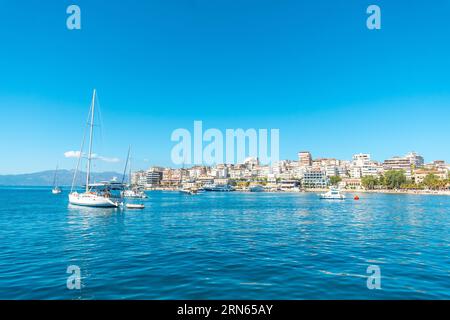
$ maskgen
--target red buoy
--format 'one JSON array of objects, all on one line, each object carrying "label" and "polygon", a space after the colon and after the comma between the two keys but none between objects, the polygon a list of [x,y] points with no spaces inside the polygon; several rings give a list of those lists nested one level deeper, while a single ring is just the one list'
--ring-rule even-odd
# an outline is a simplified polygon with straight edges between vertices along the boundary
[{"label": "red buoy", "polygon": [[359,200],[360,199],[358,195],[357,194],[354,198],[354,200]]}]

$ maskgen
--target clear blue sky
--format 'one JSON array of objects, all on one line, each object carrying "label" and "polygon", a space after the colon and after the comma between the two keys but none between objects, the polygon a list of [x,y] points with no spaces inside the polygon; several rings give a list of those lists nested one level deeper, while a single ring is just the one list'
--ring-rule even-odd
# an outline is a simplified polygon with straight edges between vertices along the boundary
[{"label": "clear blue sky", "polygon": [[[63,168],[73,168],[75,159],[64,159],[64,151],[78,150],[93,87],[98,89],[103,121],[103,139],[99,155],[124,159],[129,143],[134,147],[135,167],[143,168],[152,165],[170,165],[171,133],[176,128],[192,128],[194,120],[202,120],[205,128],[280,128],[280,158],[295,159],[298,150],[310,150],[314,157],[335,157],[348,160],[353,153],[369,152],[377,161],[414,150],[424,155],[426,160],[441,159],[450,161],[450,29],[449,24],[450,2],[443,0],[430,1],[298,0],[153,0],[103,1],[83,0],[38,1],[0,0],[0,136],[0,174],[29,172],[53,168],[57,161]],[[82,12],[82,31],[69,31],[66,27],[66,7],[71,4],[80,5]],[[378,4],[382,10],[382,30],[371,31],[366,28],[366,9],[369,4]],[[119,170],[124,163],[102,163],[101,170]]]}]

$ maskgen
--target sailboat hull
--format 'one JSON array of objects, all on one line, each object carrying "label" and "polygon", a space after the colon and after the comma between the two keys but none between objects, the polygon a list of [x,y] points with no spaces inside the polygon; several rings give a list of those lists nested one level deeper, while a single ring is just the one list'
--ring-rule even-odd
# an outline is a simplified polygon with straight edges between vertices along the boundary
[{"label": "sailboat hull", "polygon": [[113,201],[112,199],[94,194],[86,193],[78,194],[80,193],[73,193],[69,195],[69,203],[73,205],[89,207],[108,208],[115,208],[120,206],[120,201]]}]

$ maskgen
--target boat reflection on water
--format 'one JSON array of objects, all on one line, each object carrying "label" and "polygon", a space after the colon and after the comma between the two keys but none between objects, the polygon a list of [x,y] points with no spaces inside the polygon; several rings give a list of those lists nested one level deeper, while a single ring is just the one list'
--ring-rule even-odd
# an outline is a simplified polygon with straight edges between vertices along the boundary
[{"label": "boat reflection on water", "polygon": [[113,207],[105,208],[92,207],[69,204],[67,208],[67,225],[69,233],[76,233],[84,238],[92,236],[97,233],[104,234],[109,233],[110,228],[113,227],[120,230],[124,230],[125,228],[124,219],[125,221],[125,215],[122,209]]}]

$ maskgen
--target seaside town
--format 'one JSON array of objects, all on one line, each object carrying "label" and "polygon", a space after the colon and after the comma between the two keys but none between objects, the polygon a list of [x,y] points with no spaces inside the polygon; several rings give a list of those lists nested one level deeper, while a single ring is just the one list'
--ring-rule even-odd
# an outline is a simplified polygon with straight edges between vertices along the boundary
[{"label": "seaside town", "polygon": [[257,158],[247,158],[242,164],[220,164],[213,166],[194,166],[190,168],[176,168],[152,167],[147,170],[133,172],[131,181],[132,185],[149,190],[176,190],[180,188],[203,188],[207,186],[230,186],[225,191],[235,190],[246,191],[314,191],[326,189],[332,186],[337,187],[342,190],[361,191],[371,191],[421,193],[425,192],[436,193],[448,193],[450,189],[450,165],[442,160],[435,160],[429,163],[425,163],[424,158],[416,152],[411,152],[401,157],[397,156],[379,162],[372,159],[370,154],[361,153],[353,155],[352,160],[342,160],[331,158],[321,158],[313,159],[312,154],[307,151],[298,152],[298,159],[280,161],[270,166],[266,165],[261,165]]}]

